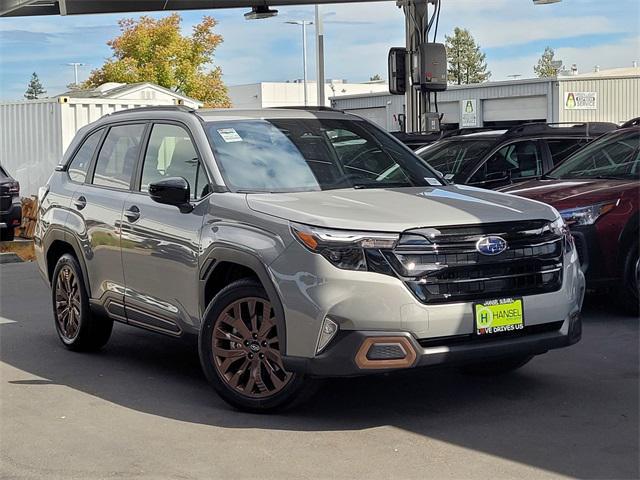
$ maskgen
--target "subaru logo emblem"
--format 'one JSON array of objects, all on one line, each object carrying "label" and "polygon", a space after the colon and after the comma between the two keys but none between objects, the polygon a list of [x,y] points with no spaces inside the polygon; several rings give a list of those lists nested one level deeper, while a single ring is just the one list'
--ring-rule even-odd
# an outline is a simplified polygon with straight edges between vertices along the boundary
[{"label": "subaru logo emblem", "polygon": [[476,248],[478,252],[484,255],[497,255],[502,253],[507,250],[508,246],[506,241],[502,237],[498,236],[488,236],[480,238],[476,244]]}]

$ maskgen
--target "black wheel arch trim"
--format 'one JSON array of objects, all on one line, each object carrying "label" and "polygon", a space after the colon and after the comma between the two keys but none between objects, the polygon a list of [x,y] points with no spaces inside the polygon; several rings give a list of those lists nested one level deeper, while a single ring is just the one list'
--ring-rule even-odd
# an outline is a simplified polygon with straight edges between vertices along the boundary
[{"label": "black wheel arch trim", "polygon": [[67,244],[72,248],[79,263],[82,271],[83,282],[89,298],[91,298],[91,290],[89,280],[88,272],[84,256],[81,254],[82,250],[76,238],[69,232],[59,227],[51,227],[46,233],[42,240],[44,259],[47,265],[47,269],[46,273],[47,279],[51,284],[51,279],[48,272],[49,267],[47,258],[51,245],[56,241],[60,241]]},{"label": "black wheel arch trim", "polygon": [[283,305],[277,290],[269,273],[266,266],[257,256],[252,253],[235,248],[226,246],[216,246],[209,251],[206,259],[203,263],[200,272],[199,300],[202,312],[206,311],[205,297],[206,299],[205,291],[208,280],[214,275],[219,265],[224,262],[234,263],[250,269],[255,272],[266,292],[276,313],[276,323],[280,339],[281,351],[282,355],[286,355],[287,344],[285,315]]}]

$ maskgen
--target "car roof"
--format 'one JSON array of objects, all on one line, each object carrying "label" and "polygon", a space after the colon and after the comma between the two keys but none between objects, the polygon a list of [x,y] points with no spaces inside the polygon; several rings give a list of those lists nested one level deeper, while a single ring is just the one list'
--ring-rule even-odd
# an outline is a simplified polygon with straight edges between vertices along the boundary
[{"label": "car roof", "polygon": [[199,109],[195,113],[205,121],[251,120],[260,119],[312,119],[316,118],[329,119],[343,119],[347,118],[355,120],[362,120],[357,116],[348,114],[341,111],[328,109],[278,108],[248,109],[235,109]]}]

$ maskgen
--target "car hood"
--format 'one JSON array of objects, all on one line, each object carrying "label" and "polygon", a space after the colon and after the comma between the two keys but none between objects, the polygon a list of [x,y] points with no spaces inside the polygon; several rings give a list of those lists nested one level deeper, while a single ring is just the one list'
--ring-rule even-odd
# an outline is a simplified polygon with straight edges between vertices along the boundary
[{"label": "car hood", "polygon": [[640,190],[640,183],[636,180],[590,179],[569,179],[561,180],[543,179],[541,180],[533,180],[499,189],[501,191],[548,203],[559,209],[572,208],[589,205],[600,202],[617,199],[629,190]]},{"label": "car hood", "polygon": [[387,189],[345,189],[314,192],[263,194],[247,194],[247,203],[252,210],[296,222],[317,226],[332,228],[369,231],[401,232],[410,228],[461,225],[534,219],[554,220],[554,211],[547,205],[510,195],[466,186],[441,186],[433,187]]}]

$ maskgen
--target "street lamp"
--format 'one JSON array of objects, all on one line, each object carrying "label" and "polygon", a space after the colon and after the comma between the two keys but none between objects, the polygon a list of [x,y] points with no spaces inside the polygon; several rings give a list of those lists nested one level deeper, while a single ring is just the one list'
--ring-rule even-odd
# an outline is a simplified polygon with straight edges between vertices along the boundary
[{"label": "street lamp", "polygon": [[301,20],[295,21],[286,21],[285,23],[289,24],[298,25],[302,26],[303,46],[303,78],[304,100],[304,106],[308,106],[307,80],[307,50],[306,29],[307,25],[313,25],[313,22],[309,21]]},{"label": "street lamp", "polygon": [[78,86],[78,67],[86,66],[87,64],[77,62],[73,62],[71,63],[67,63],[68,66],[72,66],[74,69],[74,79],[75,77],[74,85]]}]

